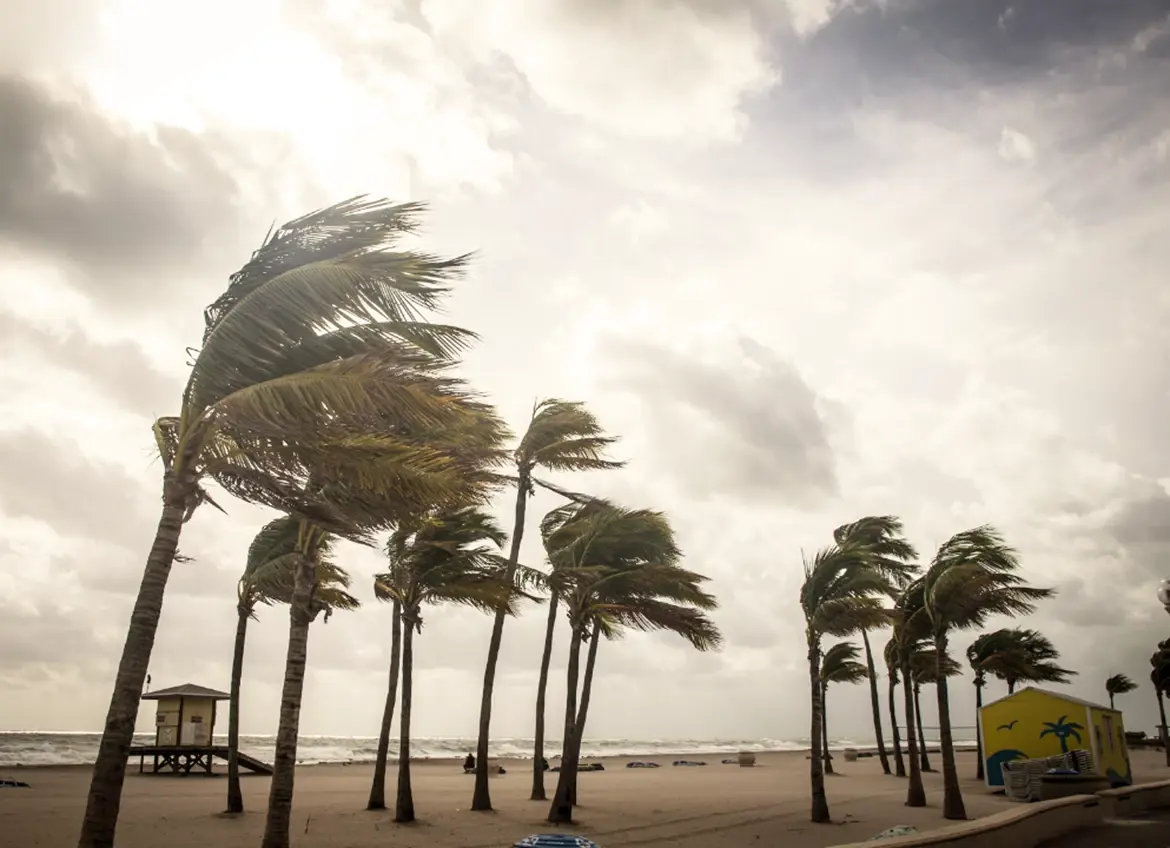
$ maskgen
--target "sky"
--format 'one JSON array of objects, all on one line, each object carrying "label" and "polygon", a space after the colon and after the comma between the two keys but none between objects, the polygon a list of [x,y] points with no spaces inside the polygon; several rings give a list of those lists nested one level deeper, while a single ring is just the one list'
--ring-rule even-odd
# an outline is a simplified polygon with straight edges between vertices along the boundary
[{"label": "sky", "polygon": [[[830,542],[832,528],[866,514],[898,514],[925,562],[953,532],[992,522],[1018,550],[1026,577],[1059,593],[1021,623],[1049,635],[1078,676],[1067,692],[1100,702],[1106,675],[1128,672],[1142,687],[1122,699],[1128,727],[1151,731],[1157,718],[1147,659],[1170,625],[1154,593],[1170,569],[1170,296],[1165,212],[1170,188],[1170,3],[1134,0],[493,0],[206,0],[9,0],[0,37],[0,700],[0,730],[99,730],[161,501],[150,421],[176,410],[203,313],[272,225],[358,193],[430,203],[419,245],[442,254],[477,252],[444,317],[482,335],[461,371],[520,431],[537,397],[584,400],[619,442],[623,471],[556,478],[563,485],[670,514],[690,567],[711,577],[726,647],[699,655],[675,637],[638,634],[601,646],[588,735],[599,739],[799,738],[808,736],[808,681],[798,596],[804,555]],[[186,682],[228,688],[236,586],[249,540],[272,513],[233,500],[226,516],[204,508],[185,528],[150,666],[154,688]],[[376,735],[388,677],[390,613],[371,593],[380,553],[346,543],[339,551],[364,608],[312,626],[301,728],[307,735]],[[433,608],[416,643],[415,735],[474,736],[490,620],[471,612]],[[544,614],[533,606],[506,626],[492,729],[497,736],[530,736]],[[249,632],[241,729],[268,734],[276,729],[288,612],[273,606]],[[830,691],[832,736],[873,736],[865,686]],[[952,682],[953,723],[974,724],[970,673]],[[522,560],[542,564],[535,519],[558,502],[544,493],[534,500]],[[564,699],[565,640],[554,650],[550,717]],[[506,521],[512,493],[495,504]]]}]

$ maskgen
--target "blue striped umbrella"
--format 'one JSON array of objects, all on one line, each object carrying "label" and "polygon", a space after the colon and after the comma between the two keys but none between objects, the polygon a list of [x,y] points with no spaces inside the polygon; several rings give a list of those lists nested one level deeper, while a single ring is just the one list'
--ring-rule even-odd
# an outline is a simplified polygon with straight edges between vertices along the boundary
[{"label": "blue striped umbrella", "polygon": [[525,837],[514,844],[513,848],[601,848],[598,844],[583,837],[564,834],[537,834]]}]

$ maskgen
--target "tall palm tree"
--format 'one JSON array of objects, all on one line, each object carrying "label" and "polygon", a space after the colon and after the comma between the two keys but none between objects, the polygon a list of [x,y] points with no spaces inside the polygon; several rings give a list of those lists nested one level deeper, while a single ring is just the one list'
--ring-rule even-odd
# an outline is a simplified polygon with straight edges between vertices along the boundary
[{"label": "tall palm tree", "polygon": [[[916,551],[903,537],[903,524],[896,516],[869,516],[835,529],[834,540],[839,545],[851,544],[864,546],[868,564],[888,578],[892,586],[899,590],[908,584],[917,574]],[[875,664],[867,630],[862,629],[861,634],[865,652],[867,675],[869,682],[874,729],[879,758],[884,774],[891,774],[889,760],[885,746]]]},{"label": "tall palm tree", "polygon": [[1108,677],[1105,683],[1105,688],[1108,695],[1111,709],[1115,707],[1114,700],[1116,695],[1125,694],[1133,691],[1138,688],[1138,684],[1124,674],[1116,674]]},{"label": "tall palm tree", "polygon": [[848,642],[841,642],[830,647],[824,654],[821,661],[820,678],[822,706],[822,719],[821,726],[824,752],[825,772],[829,774],[834,773],[829,747],[827,715],[827,696],[828,688],[831,683],[849,683],[854,684],[866,679],[868,675],[867,666],[857,661],[861,652],[855,644]]},{"label": "tall palm tree", "polygon": [[563,602],[570,627],[565,720],[560,774],[547,820],[561,824],[572,820],[576,777],[591,686],[587,685],[578,699],[581,644],[590,642],[585,677],[588,685],[592,682],[600,636],[616,639],[624,629],[663,630],[679,634],[699,650],[713,650],[721,644],[722,636],[704,612],[716,607],[716,600],[700,587],[708,578],[677,566],[680,556],[669,521],[660,513],[606,505],[574,520],[561,536],[563,546],[553,551],[559,566],[554,573],[555,590]]},{"label": "tall palm tree", "polygon": [[410,763],[410,736],[413,678],[413,638],[422,628],[421,608],[425,604],[455,603],[490,613],[503,610],[505,614],[514,614],[513,601],[517,596],[514,576],[508,574],[505,560],[496,551],[508,538],[490,515],[474,506],[432,513],[413,525],[405,524],[393,533],[387,546],[391,570],[375,577],[378,593],[399,603],[403,627],[401,669],[401,704],[398,784],[394,820],[403,824],[415,820]]},{"label": "tall palm tree", "polygon": [[887,642],[883,652],[883,656],[887,670],[888,686],[887,696],[895,761],[895,777],[906,777],[906,768],[902,753],[901,736],[898,724],[896,704],[896,693],[899,682],[898,670],[899,664],[897,646],[896,641],[892,638]]},{"label": "tall palm tree", "polygon": [[820,641],[825,636],[844,637],[862,630],[880,628],[890,622],[890,612],[884,607],[879,597],[891,595],[893,589],[887,577],[869,565],[868,555],[864,545],[833,545],[817,552],[811,562],[804,561],[805,579],[800,591],[800,602],[806,625],[806,640],[811,702],[810,761],[811,821],[819,823],[831,821],[824,781],[822,738],[823,693],[820,683],[821,656]]},{"label": "tall palm tree", "polygon": [[[507,562],[508,577],[515,572],[525,528],[527,500],[535,491],[537,469],[542,468],[551,471],[589,471],[621,468],[625,463],[606,459],[606,452],[616,441],[615,437],[606,436],[598,421],[582,403],[547,398],[535,404],[529,424],[512,456],[516,469],[515,481],[517,493],[510,551]],[[488,647],[481,700],[476,755],[476,772],[471,809],[477,811],[492,810],[488,767],[492,698],[505,617],[501,612],[496,614]]]},{"label": "tall palm tree", "polygon": [[[919,739],[921,743],[921,758],[922,770],[928,772],[932,770],[927,756],[921,709],[920,694],[921,687],[927,685],[937,685],[939,673],[939,662],[934,646],[928,642],[923,642],[911,655],[911,666],[914,678],[915,712]],[[961,666],[950,656],[944,655],[941,665],[945,677],[958,676],[961,672]]]},{"label": "tall palm tree", "polygon": [[[248,621],[256,618],[256,605],[277,602],[290,603],[293,580],[291,556],[295,553],[298,527],[296,520],[283,517],[270,522],[261,529],[249,547],[244,573],[237,584],[237,626],[233,654],[229,707],[227,813],[243,813],[239,763],[239,729],[240,695]],[[358,601],[346,591],[350,582],[348,574],[323,556],[318,565],[317,582],[314,599],[318,612],[324,611],[326,621],[334,610],[352,610],[359,606]]]},{"label": "tall palm tree", "polygon": [[1160,735],[1164,750],[1166,765],[1170,767],[1170,733],[1168,733],[1164,701],[1164,694],[1170,686],[1170,640],[1165,640],[1158,643],[1158,650],[1154,652],[1150,659],[1152,669],[1150,677],[1152,685],[1157,697],[1160,719]]},{"label": "tall palm tree", "polygon": [[201,504],[212,502],[201,481],[210,476],[233,495],[289,512],[306,507],[303,482],[318,470],[361,461],[369,473],[368,486],[399,507],[424,495],[439,502],[456,493],[451,469],[421,463],[427,453],[415,439],[397,439],[376,421],[407,420],[430,426],[449,425],[465,416],[470,400],[459,385],[435,370],[435,362],[448,360],[474,337],[465,330],[422,322],[419,311],[435,307],[466,264],[466,257],[446,259],[399,248],[400,237],[415,230],[421,205],[356,198],[297,219],[273,231],[207,312],[203,345],[194,358],[177,416],[158,419],[153,429],[163,468],[161,515],[134,606],[91,779],[79,842],[80,848],[109,848],[113,844],[129,751],[167,583],[183,525]]},{"label": "tall palm tree", "polygon": [[895,603],[892,615],[894,623],[891,639],[891,653],[896,657],[903,688],[903,705],[906,718],[906,738],[908,779],[906,807],[924,807],[926,800],[919,746],[925,747],[925,743],[916,727],[917,699],[915,694],[913,658],[923,639],[922,617],[915,614],[921,609],[923,596],[923,578],[918,578],[902,590]]},{"label": "tall palm tree", "polygon": [[367,805],[368,810],[385,810],[385,784],[390,738],[400,676],[402,626],[401,611],[401,603],[390,596],[382,589],[382,584],[375,580],[374,587],[376,597],[383,601],[390,601],[392,605],[391,620],[391,655],[388,687],[380,729],[370,793]]},{"label": "tall palm tree", "polygon": [[955,534],[939,548],[923,578],[923,605],[919,611],[934,643],[937,667],[935,684],[938,700],[940,747],[943,769],[944,798],[943,811],[946,819],[966,819],[966,814],[956,770],[949,710],[949,698],[946,668],[950,636],[953,631],[982,626],[992,615],[1020,615],[1034,612],[1036,602],[1052,596],[1055,590],[1028,586],[1018,574],[1019,563],[1015,552],[993,527],[985,525]]},{"label": "tall palm tree", "polygon": [[1037,631],[1029,629],[1017,629],[1011,632],[1015,643],[1012,651],[1015,655],[1006,658],[994,672],[996,676],[1007,683],[1009,694],[1013,693],[1019,683],[1066,683],[1078,672],[1060,667],[1056,662],[1060,656],[1059,652],[1048,638]]}]

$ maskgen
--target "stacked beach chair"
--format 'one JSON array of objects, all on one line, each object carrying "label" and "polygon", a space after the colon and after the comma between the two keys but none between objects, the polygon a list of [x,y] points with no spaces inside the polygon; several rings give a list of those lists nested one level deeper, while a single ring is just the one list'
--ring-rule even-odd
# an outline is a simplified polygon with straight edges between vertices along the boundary
[{"label": "stacked beach chair", "polygon": [[1052,769],[1063,769],[1076,771],[1082,773],[1089,773],[1093,771],[1091,755],[1088,751],[1079,749],[1051,757],[1010,761],[1002,764],[1004,778],[1005,794],[1013,800],[1028,802],[1040,800],[1042,776]]}]

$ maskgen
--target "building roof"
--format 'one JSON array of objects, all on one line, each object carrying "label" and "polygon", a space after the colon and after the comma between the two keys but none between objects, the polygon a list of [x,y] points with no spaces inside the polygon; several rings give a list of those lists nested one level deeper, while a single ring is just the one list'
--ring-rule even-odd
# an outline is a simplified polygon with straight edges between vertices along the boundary
[{"label": "building roof", "polygon": [[165,689],[156,690],[141,696],[145,700],[156,700],[168,697],[183,697],[202,698],[218,700],[230,700],[230,694],[190,683],[186,683],[181,685]]},{"label": "building roof", "polygon": [[1120,710],[1092,702],[1067,694],[1034,687],[1025,687],[1011,694],[1006,695],[982,705],[988,707],[1027,692],[1035,692],[1068,702],[1086,707],[1114,712],[1121,712]]}]

